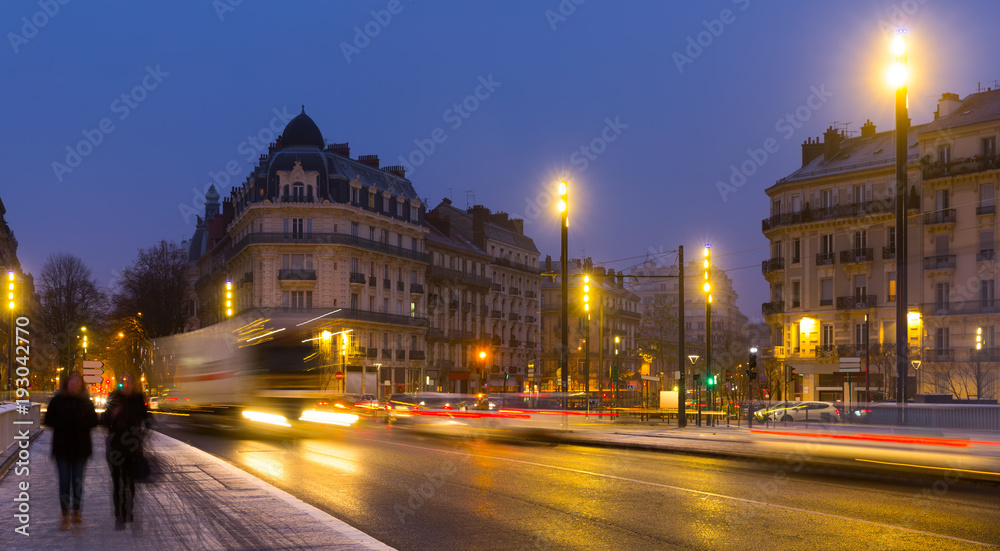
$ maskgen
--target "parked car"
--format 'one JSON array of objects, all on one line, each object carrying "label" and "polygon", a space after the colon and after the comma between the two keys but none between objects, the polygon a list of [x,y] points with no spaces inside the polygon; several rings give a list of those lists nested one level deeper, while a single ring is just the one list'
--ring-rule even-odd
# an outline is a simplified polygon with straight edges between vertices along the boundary
[{"label": "parked car", "polygon": [[813,422],[836,423],[840,421],[840,411],[832,404],[827,402],[809,401],[797,403],[789,407],[773,409],[767,414],[767,418],[774,421],[789,422]]}]

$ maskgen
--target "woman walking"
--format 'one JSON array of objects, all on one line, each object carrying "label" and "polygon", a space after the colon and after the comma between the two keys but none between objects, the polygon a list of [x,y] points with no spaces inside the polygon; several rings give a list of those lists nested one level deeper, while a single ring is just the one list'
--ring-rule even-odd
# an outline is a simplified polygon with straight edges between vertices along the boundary
[{"label": "woman walking", "polygon": [[109,429],[106,452],[113,482],[113,499],[116,519],[115,530],[124,530],[125,523],[133,521],[135,485],[134,472],[142,458],[145,425],[149,415],[142,391],[136,389],[134,378],[131,374],[124,374],[121,381],[121,388],[114,391],[109,395],[101,424]]},{"label": "woman walking", "polygon": [[75,372],[69,375],[62,384],[59,392],[50,401],[44,419],[44,424],[53,428],[52,445],[52,454],[56,460],[59,482],[59,496],[62,515],[61,530],[70,530],[71,522],[82,523],[81,506],[84,474],[86,463],[92,452],[91,429],[98,424],[98,419],[88,391],[81,375]]}]

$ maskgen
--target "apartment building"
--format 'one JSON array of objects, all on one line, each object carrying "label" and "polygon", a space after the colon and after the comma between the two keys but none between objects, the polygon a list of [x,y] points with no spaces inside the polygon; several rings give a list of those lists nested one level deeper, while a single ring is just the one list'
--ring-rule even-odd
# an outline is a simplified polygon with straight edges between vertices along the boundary
[{"label": "apartment building", "polygon": [[[896,315],[895,132],[881,132],[868,120],[856,136],[831,126],[821,138],[808,139],[802,145],[802,166],[766,190],[771,203],[771,215],[762,222],[762,231],[771,243],[770,257],[762,263],[762,272],[770,286],[771,300],[761,306],[774,346],[764,351],[766,359],[795,368],[794,396],[805,399],[844,400],[883,399],[894,395]],[[990,369],[996,359],[993,337],[997,316],[994,299],[996,218],[994,196],[1000,173],[995,146],[1000,129],[1000,91],[988,90],[960,98],[955,94],[943,94],[931,123],[912,125],[907,134],[908,313],[907,332],[913,362],[907,393],[944,393],[963,398],[995,395],[995,386],[970,390],[970,369]],[[839,358],[861,357],[863,373],[851,375],[839,371]],[[983,351],[975,352],[977,334]]]}]

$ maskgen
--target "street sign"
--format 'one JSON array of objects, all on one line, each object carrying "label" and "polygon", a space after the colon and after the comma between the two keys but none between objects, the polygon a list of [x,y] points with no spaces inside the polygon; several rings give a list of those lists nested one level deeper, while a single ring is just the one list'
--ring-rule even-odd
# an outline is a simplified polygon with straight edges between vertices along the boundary
[{"label": "street sign", "polygon": [[861,371],[860,366],[856,367],[841,367],[838,372],[845,373],[860,373]]},{"label": "street sign", "polygon": [[342,371],[337,371],[335,374],[335,379],[339,381],[342,380],[343,380],[344,376]]},{"label": "street sign", "polygon": [[660,377],[658,376],[643,375],[640,377],[644,380],[653,381],[660,381]]},{"label": "street sign", "polygon": [[675,370],[674,372],[674,376],[675,380],[680,380],[681,376],[681,372],[679,370]]},{"label": "street sign", "polygon": [[839,359],[840,363],[859,363],[861,362],[861,358],[859,357],[843,357]]},{"label": "street sign", "polygon": [[99,384],[103,382],[103,361],[83,361],[83,379],[88,384]]}]

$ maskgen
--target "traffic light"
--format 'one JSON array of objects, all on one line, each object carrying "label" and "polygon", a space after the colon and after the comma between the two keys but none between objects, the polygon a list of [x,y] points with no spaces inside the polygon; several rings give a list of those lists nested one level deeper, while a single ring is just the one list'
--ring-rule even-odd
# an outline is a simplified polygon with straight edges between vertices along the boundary
[{"label": "traffic light", "polygon": [[786,365],[786,371],[787,375],[786,379],[789,381],[793,380],[796,374],[795,367],[791,365]]},{"label": "traffic light", "polygon": [[752,370],[757,367],[757,348],[750,348],[750,353],[748,363],[749,368]]},{"label": "traffic light", "polygon": [[710,388],[715,386],[717,376],[706,376],[706,387]]},{"label": "traffic light", "polygon": [[508,372],[506,373],[505,374],[505,381],[509,380],[509,372]]}]

